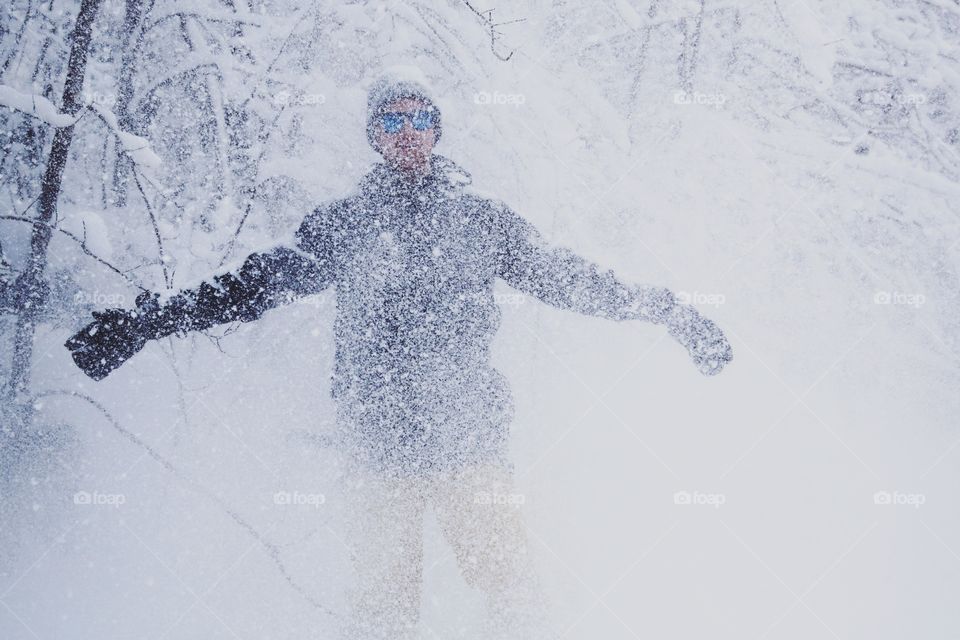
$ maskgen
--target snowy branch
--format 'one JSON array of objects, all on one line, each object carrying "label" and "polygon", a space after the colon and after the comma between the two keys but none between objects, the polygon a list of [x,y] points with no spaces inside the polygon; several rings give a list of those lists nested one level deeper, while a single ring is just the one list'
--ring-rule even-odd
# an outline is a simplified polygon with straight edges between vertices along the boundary
[{"label": "snowy branch", "polygon": [[[81,116],[73,116],[60,112],[52,102],[42,96],[20,92],[6,85],[0,85],[0,105],[31,115],[51,126],[61,128],[75,125]],[[114,113],[93,102],[83,106],[98,115],[119,141],[124,151],[140,166],[155,168],[161,164],[161,159],[150,147],[147,139],[122,130]]]},{"label": "snowy branch", "polygon": [[115,114],[97,104],[91,104],[87,107],[92,109],[108,127],[120,143],[124,150],[138,165],[147,167],[156,168],[160,166],[161,160],[150,147],[147,139],[122,130],[119,125]]},{"label": "snowy branch", "polygon": [[4,106],[33,116],[54,127],[66,127],[74,125],[79,118],[67,114],[61,113],[51,101],[42,96],[20,92],[6,85],[0,85],[0,106]]}]

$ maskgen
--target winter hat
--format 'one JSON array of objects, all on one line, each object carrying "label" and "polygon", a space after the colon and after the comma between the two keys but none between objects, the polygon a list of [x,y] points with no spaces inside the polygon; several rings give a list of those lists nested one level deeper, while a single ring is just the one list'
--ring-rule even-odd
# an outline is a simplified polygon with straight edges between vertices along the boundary
[{"label": "winter hat", "polygon": [[383,75],[373,82],[368,91],[367,108],[367,136],[369,144],[379,152],[375,139],[379,126],[379,117],[383,108],[388,104],[399,99],[414,98],[423,101],[434,114],[434,128],[437,142],[442,133],[440,111],[432,99],[432,93],[425,75],[417,66],[393,66],[385,69]]}]

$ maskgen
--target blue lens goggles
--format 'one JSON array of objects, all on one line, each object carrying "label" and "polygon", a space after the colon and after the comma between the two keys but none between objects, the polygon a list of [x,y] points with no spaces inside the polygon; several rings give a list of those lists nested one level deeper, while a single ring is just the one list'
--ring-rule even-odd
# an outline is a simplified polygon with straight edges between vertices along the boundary
[{"label": "blue lens goggles", "polygon": [[405,120],[409,120],[414,130],[423,131],[430,129],[434,126],[434,116],[432,111],[423,109],[411,112],[387,112],[382,114],[381,121],[384,132],[390,134],[394,134],[401,131]]}]

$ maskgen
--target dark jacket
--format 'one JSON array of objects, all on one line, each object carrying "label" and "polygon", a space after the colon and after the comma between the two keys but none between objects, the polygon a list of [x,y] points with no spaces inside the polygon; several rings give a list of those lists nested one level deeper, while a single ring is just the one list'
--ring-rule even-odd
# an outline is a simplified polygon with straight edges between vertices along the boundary
[{"label": "dark jacket", "polygon": [[499,277],[515,288],[559,308],[617,320],[640,319],[661,323],[675,302],[667,289],[627,285],[566,249],[547,246],[535,228],[503,204],[471,192],[469,175],[448,159],[434,155],[431,175],[414,184],[380,163],[364,177],[354,195],[319,207],[306,217],[296,233],[296,245],[249,256],[237,272],[225,274],[169,300],[151,337],[206,328],[230,321],[256,319],[267,310],[292,299],[336,285],[335,358],[332,392],[336,400],[341,446],[371,465],[414,471],[502,459],[513,405],[507,381],[490,363],[490,345],[501,318],[493,293],[494,280]]}]

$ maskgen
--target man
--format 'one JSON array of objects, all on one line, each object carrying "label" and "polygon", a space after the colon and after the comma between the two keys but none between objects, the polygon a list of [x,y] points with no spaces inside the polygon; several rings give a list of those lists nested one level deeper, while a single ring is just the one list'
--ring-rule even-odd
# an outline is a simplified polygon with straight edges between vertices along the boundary
[{"label": "man", "polygon": [[543,610],[518,509],[513,502],[511,468],[506,458],[507,432],[513,405],[505,378],[490,365],[490,345],[501,316],[493,296],[493,280],[500,278],[521,291],[559,308],[620,320],[642,320],[663,325],[686,348],[703,374],[716,374],[732,357],[731,347],[716,326],[662,288],[629,285],[565,249],[548,247],[532,226],[502,203],[471,193],[469,174],[432,150],[441,136],[441,114],[422,83],[386,78],[375,84],[368,95],[367,134],[372,147],[383,156],[350,197],[321,206],[306,217],[296,233],[296,245],[250,255],[239,269],[177,295],[161,305],[156,296],[141,296],[134,311],[115,309],[93,314],[97,320],[66,342],[76,363],[90,376],[99,380],[142,348],[146,341],[235,321],[251,321],[284,302],[336,285],[335,358],[332,392],[337,404],[338,446],[353,463],[349,483],[359,500],[351,526],[358,582],[347,638],[408,638],[414,633],[420,606],[423,510],[432,506],[468,583],[484,592],[489,608],[491,629],[486,637],[533,637]]}]

